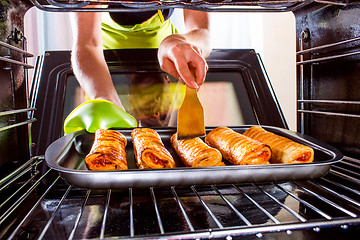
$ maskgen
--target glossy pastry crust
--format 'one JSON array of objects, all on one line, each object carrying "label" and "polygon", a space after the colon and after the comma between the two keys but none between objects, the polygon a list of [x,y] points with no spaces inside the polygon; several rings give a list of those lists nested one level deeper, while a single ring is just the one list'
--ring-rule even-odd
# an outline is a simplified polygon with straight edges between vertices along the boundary
[{"label": "glossy pastry crust", "polygon": [[168,168],[175,168],[175,162],[169,151],[165,147],[162,142],[159,134],[155,130],[147,128],[136,128],[131,132],[131,136],[133,141],[134,151],[136,162],[139,169],[143,169]]},{"label": "glossy pastry crust", "polygon": [[264,164],[268,164],[271,157],[271,150],[267,145],[236,132],[229,128],[225,127],[218,127],[207,133],[209,134],[205,137],[205,141],[208,145],[218,149],[221,153],[223,157],[231,163],[235,165],[247,165]]},{"label": "glossy pastry crust", "polygon": [[272,154],[271,163],[286,163],[284,164],[293,163],[308,163],[313,162],[314,158],[314,150],[310,147],[301,144],[293,141],[285,137],[283,137],[267,131],[260,126],[253,126],[243,134],[247,136],[269,145],[272,150]]},{"label": "glossy pastry crust", "polygon": [[222,160],[222,156],[220,152],[216,149],[211,147],[204,143],[204,141],[199,138],[194,138],[182,140],[177,140],[177,134],[175,133],[170,139],[172,147],[173,147],[180,158],[184,164],[188,167],[204,167],[221,166],[225,166]]},{"label": "glossy pastry crust", "polygon": [[85,161],[86,165],[89,170],[124,170],[128,169],[127,165],[126,150],[125,150],[127,143],[126,139],[122,133],[112,130],[98,129],[95,134],[95,139],[89,154],[86,156]]}]

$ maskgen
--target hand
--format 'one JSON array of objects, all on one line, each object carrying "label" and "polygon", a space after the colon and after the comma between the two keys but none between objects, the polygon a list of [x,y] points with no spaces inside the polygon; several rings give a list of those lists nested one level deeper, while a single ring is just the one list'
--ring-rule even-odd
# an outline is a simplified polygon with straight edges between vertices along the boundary
[{"label": "hand", "polygon": [[202,85],[205,79],[206,74],[208,67],[207,63],[203,56],[202,50],[188,42],[184,36],[180,34],[173,34],[164,39],[162,43],[160,44],[158,52],[158,57],[161,69],[170,74],[181,82],[187,85],[192,88],[197,89]]}]

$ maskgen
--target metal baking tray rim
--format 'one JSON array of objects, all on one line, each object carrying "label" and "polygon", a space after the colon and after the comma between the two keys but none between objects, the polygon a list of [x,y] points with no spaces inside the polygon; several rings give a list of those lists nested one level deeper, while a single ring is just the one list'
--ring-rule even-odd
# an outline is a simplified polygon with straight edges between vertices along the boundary
[{"label": "metal baking tray rim", "polygon": [[[78,187],[104,189],[113,188],[142,187],[158,187],[180,185],[226,184],[257,182],[300,180],[312,179],[320,177],[326,174],[334,163],[340,161],[343,157],[342,153],[335,148],[327,144],[308,136],[285,129],[269,126],[262,126],[264,129],[289,138],[300,143],[313,147],[315,151],[326,155],[328,159],[308,163],[257,165],[231,165],[215,167],[203,167],[199,168],[179,167],[168,169],[134,169],[111,171],[95,171],[75,169],[63,167],[59,162],[63,159],[73,146],[75,137],[88,133],[84,130],[72,133],[62,137],[52,143],[47,149],[45,155],[45,159],[48,166],[59,172],[61,176],[65,181]],[[154,128],[162,137],[162,133],[171,134],[176,132],[176,128]],[[127,140],[131,142],[130,132],[134,129],[114,129],[121,132],[126,136]],[[237,131],[242,132],[254,125],[244,125],[237,127],[229,127]],[[206,127],[207,133],[216,127]]]}]

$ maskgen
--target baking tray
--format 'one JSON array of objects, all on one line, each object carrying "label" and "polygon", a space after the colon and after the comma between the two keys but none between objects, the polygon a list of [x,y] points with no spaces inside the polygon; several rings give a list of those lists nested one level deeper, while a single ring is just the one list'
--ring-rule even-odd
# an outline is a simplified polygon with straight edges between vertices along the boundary
[{"label": "baking tray", "polygon": [[[83,188],[98,189],[111,189],[155,187],[194,185],[224,184],[253,183],[277,181],[304,180],[314,179],[325,175],[330,169],[332,164],[344,158],[341,152],[329,145],[313,138],[302,134],[281,128],[266,126],[261,126],[265,129],[276,134],[286,137],[302,144],[307,145],[313,148],[315,153],[313,163],[256,165],[233,165],[226,163],[227,166],[194,168],[185,167],[175,152],[170,143],[170,137],[176,132],[176,128],[167,128],[155,129],[160,135],[165,146],[169,151],[173,157],[176,163],[176,168],[170,169],[137,169],[135,161],[131,136],[132,129],[116,129],[126,136],[128,143],[126,150],[129,170],[105,171],[91,171],[86,168],[84,158],[89,152],[93,143],[95,134],[92,134],[85,131],[78,131],[62,137],[51,144],[47,149],[45,155],[46,162],[48,166],[58,171],[63,179],[70,184]],[[248,125],[230,128],[237,132],[242,133],[252,126]],[[206,127],[207,133],[216,127]]]}]

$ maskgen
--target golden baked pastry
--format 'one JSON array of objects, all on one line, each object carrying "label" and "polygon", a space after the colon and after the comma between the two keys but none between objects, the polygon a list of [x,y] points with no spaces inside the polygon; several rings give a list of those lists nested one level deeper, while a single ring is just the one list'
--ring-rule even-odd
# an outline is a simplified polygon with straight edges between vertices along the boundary
[{"label": "golden baked pastry", "polygon": [[150,169],[161,168],[171,168],[175,167],[175,162],[173,158],[169,152],[163,144],[159,135],[155,130],[147,128],[136,128],[131,132],[131,136],[133,140],[134,152],[137,165],[139,169],[147,169],[152,168]]},{"label": "golden baked pastry", "polygon": [[286,163],[284,164],[293,163],[311,163],[314,159],[314,150],[310,147],[304,145],[293,141],[285,137],[283,137],[267,131],[260,126],[253,126],[246,131],[243,135],[250,137],[263,143],[269,145],[272,151],[272,156],[270,162],[273,163]]},{"label": "golden baked pastry", "polygon": [[95,134],[95,139],[89,154],[86,156],[85,161],[86,165],[89,170],[123,170],[128,169],[127,164],[126,152],[125,150],[127,143],[126,139],[122,133],[112,130],[98,129]]},{"label": "golden baked pastry", "polygon": [[205,137],[205,141],[208,145],[218,149],[221,153],[223,157],[231,163],[235,165],[245,165],[264,164],[268,164],[271,157],[271,150],[267,145],[236,132],[229,128],[225,127],[218,127],[207,133],[209,134]]},{"label": "golden baked pastry", "polygon": [[170,140],[173,147],[180,158],[184,164],[188,167],[203,167],[222,166],[226,166],[222,161],[222,156],[220,152],[216,149],[209,146],[202,141],[199,137],[181,140],[177,140],[177,134],[175,133]]}]

